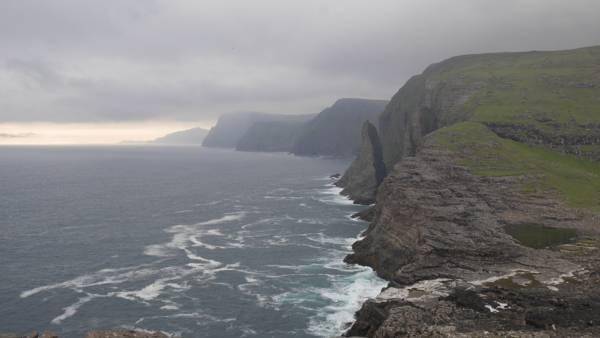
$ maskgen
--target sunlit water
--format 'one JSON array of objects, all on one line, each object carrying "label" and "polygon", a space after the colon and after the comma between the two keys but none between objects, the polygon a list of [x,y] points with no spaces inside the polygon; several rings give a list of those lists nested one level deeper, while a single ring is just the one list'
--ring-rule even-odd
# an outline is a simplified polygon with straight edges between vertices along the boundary
[{"label": "sunlit water", "polygon": [[76,338],[89,329],[122,327],[159,330],[188,337],[329,337],[340,333],[365,298],[376,295],[384,284],[369,269],[343,264],[342,259],[349,252],[351,244],[367,225],[350,219],[349,215],[361,209],[338,195],[328,176],[346,168],[346,161],[299,158],[282,154],[258,154],[190,148],[112,148],[108,147],[64,148],[4,147],[0,152],[0,331],[24,332],[48,329],[59,333],[62,338]]}]

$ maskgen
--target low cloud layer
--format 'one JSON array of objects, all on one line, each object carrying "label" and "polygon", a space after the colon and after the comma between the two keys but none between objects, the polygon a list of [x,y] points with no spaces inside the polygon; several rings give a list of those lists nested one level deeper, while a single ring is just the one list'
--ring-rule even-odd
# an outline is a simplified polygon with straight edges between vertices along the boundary
[{"label": "low cloud layer", "polygon": [[247,110],[277,113],[315,113],[339,97],[389,98],[411,75],[422,71],[428,64],[458,54],[501,51],[561,49],[600,44],[600,0],[510,0],[504,1],[448,0],[316,0],[290,1],[270,0],[238,1],[128,0],[101,1],[83,0],[5,0],[0,4],[0,122],[50,121],[55,122],[92,122],[149,120],[212,121],[221,113]]}]

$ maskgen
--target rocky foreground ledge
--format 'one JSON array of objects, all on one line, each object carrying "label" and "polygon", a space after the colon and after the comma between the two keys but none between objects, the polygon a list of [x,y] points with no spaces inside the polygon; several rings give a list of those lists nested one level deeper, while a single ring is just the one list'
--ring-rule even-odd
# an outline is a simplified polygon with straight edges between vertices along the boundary
[{"label": "rocky foreground ledge", "polygon": [[523,177],[478,177],[453,162],[450,153],[431,147],[427,142],[417,156],[403,158],[379,188],[376,205],[358,215],[372,221],[363,239],[353,245],[353,253],[346,258],[347,262],[369,266],[391,283],[377,297],[364,303],[345,337],[600,337],[600,220],[597,214],[568,207],[549,193],[523,192],[515,187]]},{"label": "rocky foreground ledge", "polygon": [[[160,332],[153,332],[141,331],[122,329],[117,329],[113,330],[104,330],[92,331],[86,334],[83,338],[175,338],[177,337],[172,337]],[[0,338],[60,338],[59,336],[51,332],[46,332],[39,334],[36,332],[24,335],[14,334],[0,334]]]}]

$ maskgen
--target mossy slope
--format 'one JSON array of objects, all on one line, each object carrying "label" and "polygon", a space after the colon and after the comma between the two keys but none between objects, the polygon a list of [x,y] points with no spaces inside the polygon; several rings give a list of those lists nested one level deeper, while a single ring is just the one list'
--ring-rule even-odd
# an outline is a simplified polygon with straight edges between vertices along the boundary
[{"label": "mossy slope", "polygon": [[532,146],[500,137],[480,122],[462,122],[438,130],[429,136],[429,140],[435,145],[453,152],[458,155],[457,162],[471,169],[475,174],[485,176],[523,176],[521,188],[525,192],[557,192],[570,206],[587,208],[600,211],[600,162],[584,159],[573,155],[565,154],[539,146]]}]

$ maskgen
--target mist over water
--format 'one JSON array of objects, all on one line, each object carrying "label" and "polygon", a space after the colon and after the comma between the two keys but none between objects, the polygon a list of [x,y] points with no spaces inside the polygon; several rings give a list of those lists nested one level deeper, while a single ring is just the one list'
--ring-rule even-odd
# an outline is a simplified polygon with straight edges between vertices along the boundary
[{"label": "mist over water", "polygon": [[365,298],[376,295],[385,284],[368,269],[344,264],[342,260],[366,223],[352,220],[347,216],[361,209],[339,195],[328,176],[347,167],[346,161],[299,158],[282,154],[237,153],[196,148],[129,147],[15,147],[0,149],[0,276],[0,328],[4,331],[23,332],[50,329],[67,338],[81,337],[83,332],[95,328],[128,327],[164,331],[188,337],[328,337],[340,333]]}]

